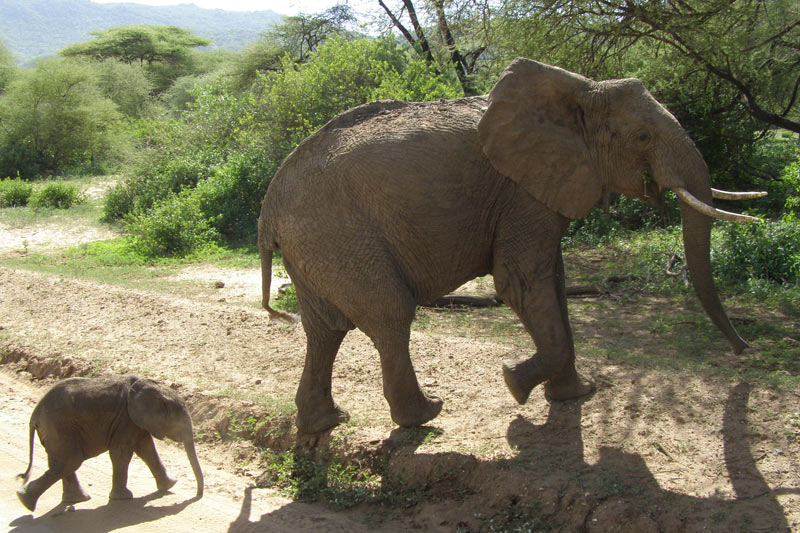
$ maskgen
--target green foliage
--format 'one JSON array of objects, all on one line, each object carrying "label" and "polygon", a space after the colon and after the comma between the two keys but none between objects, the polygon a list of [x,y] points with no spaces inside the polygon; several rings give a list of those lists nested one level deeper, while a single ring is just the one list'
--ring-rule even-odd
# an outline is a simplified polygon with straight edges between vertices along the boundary
[{"label": "green foliage", "polygon": [[86,196],[76,185],[57,180],[45,182],[42,186],[35,189],[29,199],[29,205],[34,208],[49,208],[68,209],[74,206],[85,202]]},{"label": "green foliage", "polygon": [[4,124],[0,136],[0,176],[20,174],[24,178],[32,178],[34,173],[49,172],[56,173],[68,169],[89,166],[94,158],[99,157],[111,149],[111,139],[107,134],[120,117],[115,104],[103,95],[98,87],[97,72],[88,62],[78,60],[53,58],[39,62],[35,68],[17,76],[0,99],[0,123]]},{"label": "green foliage", "polygon": [[800,158],[798,160],[786,167],[782,177],[782,182],[785,188],[784,211],[783,218],[788,221],[800,221]]},{"label": "green foliage", "polygon": [[277,295],[274,299],[274,308],[293,313],[299,313],[299,306],[295,287],[292,283],[282,292]]},{"label": "green foliage", "polygon": [[16,68],[14,62],[13,56],[3,42],[0,39],[0,95],[4,92],[5,88],[9,84],[15,73]]},{"label": "green foliage", "polygon": [[201,211],[218,233],[230,240],[239,241],[255,237],[261,205],[269,183],[277,168],[277,163],[262,156],[255,156],[243,154],[234,154],[224,163],[214,168],[210,176],[198,184],[192,195],[198,201]]},{"label": "green foliage", "polygon": [[753,223],[745,225],[731,224],[724,225],[722,242],[712,250],[712,262],[718,279],[731,283],[739,283],[748,279],[759,279],[784,284],[800,284],[800,220],[784,220],[776,222]]},{"label": "green foliage", "polygon": [[327,40],[315,53],[310,55],[308,62],[295,67],[287,55],[280,70],[261,77],[257,105],[261,123],[268,125],[266,134],[276,159],[281,159],[303,139],[339,113],[360,104],[384,98],[409,98],[416,100],[446,98],[459,94],[459,90],[440,78],[423,78],[421,72],[431,72],[417,63],[418,58],[409,59],[393,39],[347,41],[341,38]]},{"label": "green foliage", "polygon": [[157,91],[164,91],[177,77],[190,73],[192,66],[192,57],[189,51],[194,47],[208,45],[210,40],[195,35],[189,30],[173,26],[139,26],[125,26],[91,32],[96,37],[90,41],[70,45],[60,52],[65,56],[81,56],[96,59],[104,59],[111,58],[129,64],[136,63],[146,68]]},{"label": "green foliage", "polygon": [[585,218],[572,220],[565,236],[564,243],[565,247],[585,245],[593,246],[604,242],[613,237],[626,235],[633,231],[666,227],[670,221],[676,221],[680,220],[678,205],[674,195],[665,195],[663,210],[657,210],[638,199],[631,199],[619,194],[609,203],[608,212],[598,207],[593,208]]},{"label": "green foliage", "polygon": [[363,503],[378,503],[382,497],[382,489],[379,477],[370,474],[354,465],[345,465],[337,461],[326,463],[318,462],[295,450],[280,453],[267,449],[263,455],[267,468],[265,481],[293,499],[305,502],[321,501],[337,509],[347,509]]},{"label": "green foliage", "polygon": [[13,179],[7,178],[0,181],[0,207],[22,207],[27,205],[31,196],[33,191],[33,185],[18,178]]},{"label": "green foliage", "polygon": [[187,193],[170,196],[157,204],[148,213],[138,212],[125,217],[126,228],[131,236],[131,247],[137,253],[146,257],[175,256],[183,256],[218,240],[218,235],[204,216],[198,204]]},{"label": "green foliage", "polygon": [[116,104],[119,111],[129,118],[139,118],[151,115],[154,111],[155,106],[151,96],[153,87],[143,66],[139,64],[125,63],[112,58],[97,63],[99,74],[98,84],[103,94]]}]

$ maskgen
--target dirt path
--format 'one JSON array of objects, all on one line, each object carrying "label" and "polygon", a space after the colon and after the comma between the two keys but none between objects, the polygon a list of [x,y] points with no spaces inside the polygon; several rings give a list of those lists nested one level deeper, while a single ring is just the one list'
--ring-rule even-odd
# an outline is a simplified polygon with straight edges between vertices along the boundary
[{"label": "dirt path", "polygon": [[[250,479],[230,473],[214,457],[216,450],[205,446],[200,451],[206,478],[206,490],[202,500],[193,499],[195,488],[192,474],[182,448],[170,443],[158,442],[157,446],[168,471],[179,479],[179,483],[167,494],[156,493],[153,479],[144,463],[134,458],[129,471],[129,487],[136,497],[129,501],[108,501],[107,496],[110,489],[111,466],[107,453],[85,462],[78,472],[81,482],[94,499],[68,508],[60,503],[60,486],[54,486],[43,495],[35,513],[28,513],[17,500],[14,493],[20,485],[13,476],[27,468],[27,420],[33,407],[45,389],[24,383],[7,372],[0,371],[0,395],[3,399],[3,408],[0,412],[0,425],[3,429],[0,445],[0,527],[6,526],[9,531],[30,532],[86,533],[122,530],[144,532],[183,532],[330,531],[368,531],[363,525],[340,513],[334,513],[319,506],[291,502],[270,490],[254,488]],[[34,475],[40,475],[46,464],[46,455],[37,441],[35,448]]]},{"label": "dirt path", "polygon": [[[282,451],[294,444],[293,398],[302,368],[305,342],[303,328],[270,321],[260,308],[257,271],[204,268],[188,269],[174,276],[175,290],[138,290],[0,267],[0,390],[3,396],[0,507],[0,523],[21,531],[184,531],[359,531],[364,529],[446,531],[554,530],[559,531],[800,531],[800,392],[778,391],[667,363],[682,350],[681,338],[713,331],[697,309],[682,309],[676,317],[673,303],[658,299],[570,301],[570,311],[579,351],[579,367],[597,380],[598,392],[582,401],[548,404],[538,389],[524,407],[516,404],[503,386],[500,361],[530,353],[531,346],[517,320],[503,309],[470,313],[422,311],[410,343],[416,369],[423,387],[446,400],[442,414],[421,432],[401,430],[392,425],[382,393],[378,357],[368,338],[356,331],[347,336],[334,367],[333,397],[351,413],[352,421],[322,438],[318,446],[346,463],[390,475],[404,489],[400,506],[368,506],[345,512],[288,501],[265,489],[248,489],[263,473],[255,446]],[[138,373],[172,384],[186,397],[195,420],[208,487],[205,498],[192,502],[192,477],[182,450],[159,445],[169,469],[182,479],[171,494],[155,497],[152,479],[139,462],[132,471],[134,501],[108,503],[109,464],[103,456],[78,471],[95,499],[58,514],[58,489],[50,489],[33,519],[16,500],[14,475],[26,469],[26,420],[41,390],[30,379],[53,380],[70,374]],[[708,344],[692,357],[725,365],[739,364],[717,333],[708,333]],[[657,357],[659,362],[646,369],[616,356],[617,352]],[[757,357],[761,349],[757,338],[747,357]],[[759,319],[785,323],[785,318],[773,316]],[[734,310],[737,320],[756,319]],[[46,464],[40,449],[35,465]]]}]

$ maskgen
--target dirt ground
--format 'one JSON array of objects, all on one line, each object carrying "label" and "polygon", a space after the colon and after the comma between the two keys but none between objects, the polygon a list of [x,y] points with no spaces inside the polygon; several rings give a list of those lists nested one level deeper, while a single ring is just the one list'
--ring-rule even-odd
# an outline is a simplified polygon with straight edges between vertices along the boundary
[{"label": "dirt ground", "polygon": [[[584,400],[548,404],[538,389],[524,406],[517,405],[503,385],[500,361],[529,353],[532,347],[518,323],[505,312],[422,311],[410,343],[414,364],[423,387],[446,400],[441,415],[420,432],[394,428],[382,396],[378,356],[368,339],[357,330],[347,336],[334,367],[333,395],[353,418],[315,443],[321,457],[333,450],[343,462],[386,474],[417,491],[413,502],[392,507],[363,504],[347,511],[289,501],[264,486],[263,466],[258,460],[258,447],[288,450],[295,441],[290,408],[302,368],[305,342],[302,326],[271,322],[259,307],[259,271],[190,267],[174,274],[175,291],[135,289],[0,267],[0,388],[3,397],[1,521],[14,531],[184,531],[356,531],[360,530],[485,531],[800,531],[800,391],[778,390],[678,367],[643,368],[613,355],[620,350],[668,359],[681,349],[674,337],[700,335],[707,331],[701,311],[683,310],[694,318],[667,331],[651,325],[661,323],[675,304],[657,298],[570,300],[570,310],[579,353],[578,366],[597,381],[598,391]],[[204,499],[192,502],[192,475],[181,449],[158,444],[168,467],[182,478],[171,494],[158,495],[141,462],[132,471],[134,501],[107,503],[110,467],[106,458],[91,460],[79,471],[94,499],[66,511],[58,503],[59,489],[51,489],[33,516],[16,501],[14,476],[27,464],[27,418],[43,387],[64,376],[135,372],[169,383],[187,397],[195,422],[208,487]],[[717,358],[720,365],[737,364],[720,335],[711,334],[698,359]],[[40,474],[46,459],[37,443],[34,475]],[[241,420],[258,420],[248,437],[242,439]],[[0,248],[0,256],[25,253],[17,245]],[[769,317],[799,331],[800,327],[782,316]],[[66,237],[55,235],[49,246],[64,246]],[[747,311],[731,311],[735,319],[748,320]],[[12,242],[0,227],[0,243]]]}]

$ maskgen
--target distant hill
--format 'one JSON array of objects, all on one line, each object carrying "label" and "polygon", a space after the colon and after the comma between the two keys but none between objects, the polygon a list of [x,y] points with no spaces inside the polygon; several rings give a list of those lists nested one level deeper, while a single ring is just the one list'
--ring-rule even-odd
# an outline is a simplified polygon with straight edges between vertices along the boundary
[{"label": "distant hill", "polygon": [[200,8],[192,4],[183,4],[176,6],[149,6],[129,3],[99,4],[86,0],[0,0],[0,39],[13,54],[19,62],[27,63],[39,57],[53,55],[66,45],[91,39],[90,32],[119,26],[139,24],[156,25],[174,25],[193,30],[196,34],[213,40],[210,46],[236,50],[248,43],[257,40],[261,32],[280,20],[281,14],[271,11],[239,12]]}]

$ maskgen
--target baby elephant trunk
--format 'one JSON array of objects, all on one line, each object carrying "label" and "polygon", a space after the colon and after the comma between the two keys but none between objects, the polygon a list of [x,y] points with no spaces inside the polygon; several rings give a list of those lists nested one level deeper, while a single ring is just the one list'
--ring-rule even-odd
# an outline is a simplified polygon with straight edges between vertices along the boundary
[{"label": "baby elephant trunk", "polygon": [[204,488],[204,480],[203,475],[196,452],[193,440],[190,438],[184,441],[184,447],[195,477],[197,485],[197,491],[196,496],[199,498],[203,496]]}]

